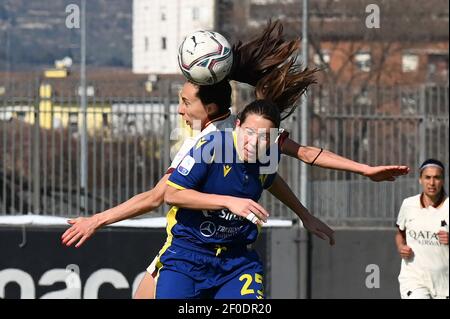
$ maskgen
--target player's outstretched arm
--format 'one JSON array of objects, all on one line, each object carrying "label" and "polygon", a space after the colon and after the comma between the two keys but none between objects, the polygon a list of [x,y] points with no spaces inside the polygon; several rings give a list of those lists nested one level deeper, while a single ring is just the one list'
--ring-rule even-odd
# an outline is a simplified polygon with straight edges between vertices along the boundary
[{"label": "player's outstretched arm", "polygon": [[290,156],[298,159],[308,164],[313,164],[319,167],[346,171],[362,175],[376,182],[385,181],[395,181],[396,177],[408,174],[409,170],[409,167],[401,165],[371,166],[365,164],[359,163],[333,153],[327,150],[322,150],[318,148],[310,146],[302,146],[288,138],[283,143],[281,149],[283,153]]},{"label": "player's outstretched arm", "polygon": [[272,184],[267,190],[284,204],[290,208],[301,220],[303,224],[306,229],[319,237],[325,241],[328,236],[329,244],[333,246],[335,242],[334,237],[334,231],[327,225],[319,219],[312,215],[301,203],[297,198],[290,188],[281,177],[277,174]]},{"label": "player's outstretched arm", "polygon": [[253,213],[258,219],[256,223],[260,224],[267,221],[268,213],[261,205],[250,199],[230,196],[202,193],[192,189],[179,189],[170,185],[165,193],[165,197],[164,199],[167,204],[180,207],[197,210],[216,210],[227,209],[236,215],[246,218],[249,218],[247,216]]},{"label": "player's outstretched arm", "polygon": [[164,193],[167,187],[166,181],[167,181],[170,174],[163,175],[163,177],[153,189],[136,195],[127,201],[105,211],[89,217],[81,217],[67,221],[72,226],[65,231],[61,238],[63,245],[70,246],[75,243],[76,243],[75,247],[79,247],[99,229],[104,226],[112,224],[122,220],[129,219],[144,214],[153,210],[162,205],[164,198]]}]

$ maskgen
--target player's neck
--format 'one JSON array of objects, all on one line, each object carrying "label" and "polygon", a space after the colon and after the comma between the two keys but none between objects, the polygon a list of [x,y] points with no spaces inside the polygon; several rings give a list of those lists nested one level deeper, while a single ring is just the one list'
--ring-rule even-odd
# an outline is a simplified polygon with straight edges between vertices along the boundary
[{"label": "player's neck", "polygon": [[423,208],[427,208],[430,206],[434,207],[435,208],[439,207],[443,202],[446,196],[446,195],[443,189],[440,193],[434,196],[430,196],[424,193],[421,194],[421,199],[420,197],[421,204]]},{"label": "player's neck", "polygon": [[209,116],[206,122],[203,126],[202,130],[203,130],[212,123],[218,121],[222,120],[228,117],[231,113],[229,110],[227,112],[212,116],[210,120]]}]

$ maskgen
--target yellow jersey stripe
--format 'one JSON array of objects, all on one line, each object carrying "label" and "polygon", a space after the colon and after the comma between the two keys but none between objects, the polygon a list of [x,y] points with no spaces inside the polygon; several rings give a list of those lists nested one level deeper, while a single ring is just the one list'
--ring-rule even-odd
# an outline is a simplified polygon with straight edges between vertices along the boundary
[{"label": "yellow jersey stripe", "polygon": [[164,245],[161,249],[158,254],[158,260],[156,264],[159,273],[159,269],[163,266],[160,260],[160,258],[165,251],[169,248],[173,240],[172,229],[177,222],[176,219],[176,214],[179,208],[175,206],[173,206],[169,211],[167,215],[167,228],[166,226],[167,237],[166,241]]},{"label": "yellow jersey stripe", "polygon": [[255,243],[257,239],[258,240],[260,236],[262,231],[262,227],[264,226],[257,224],[256,224],[257,228],[257,236],[255,241]]},{"label": "yellow jersey stripe", "polygon": [[157,280],[159,279],[160,271],[162,269],[163,265],[160,260],[160,258],[163,254],[171,245],[173,238],[172,232],[171,231],[175,224],[177,223],[176,218],[176,214],[179,208],[175,206],[173,206],[169,211],[167,215],[167,225],[166,230],[167,234],[167,238],[166,242],[159,252],[158,254],[158,258],[156,264],[157,274],[155,280],[155,297],[156,295]]},{"label": "yellow jersey stripe", "polygon": [[203,145],[208,142],[205,138],[201,138],[197,143],[195,149],[197,149],[201,147]]},{"label": "yellow jersey stripe", "polygon": [[233,138],[234,146],[238,155],[239,158],[242,162],[243,160],[243,159],[239,151],[237,141],[237,135],[236,131],[233,131],[232,134],[233,134]]},{"label": "yellow jersey stripe", "polygon": [[186,188],[175,183],[168,180],[167,182],[166,180],[167,185],[168,185],[175,188],[179,190],[185,190]]}]

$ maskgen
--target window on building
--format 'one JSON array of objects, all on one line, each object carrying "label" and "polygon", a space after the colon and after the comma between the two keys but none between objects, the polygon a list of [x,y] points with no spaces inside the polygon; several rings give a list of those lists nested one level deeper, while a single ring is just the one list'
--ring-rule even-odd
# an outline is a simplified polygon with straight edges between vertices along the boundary
[{"label": "window on building", "polygon": [[200,17],[200,9],[197,7],[193,7],[192,10],[192,17],[193,21],[198,21]]},{"label": "window on building", "polygon": [[438,81],[448,81],[449,56],[448,53],[434,53],[428,55],[428,74],[429,80]]},{"label": "window on building", "polygon": [[369,72],[371,68],[371,57],[370,53],[366,52],[358,52],[355,56],[355,63],[357,67],[360,71],[367,72]]},{"label": "window on building", "polygon": [[370,92],[366,89],[363,89],[359,92],[354,92],[354,96],[356,96],[356,104],[361,106],[370,105],[371,103],[371,99],[369,93]]},{"label": "window on building", "polygon": [[167,48],[167,41],[166,37],[162,37],[161,40],[161,48],[164,50],[168,49]]},{"label": "window on building", "polygon": [[126,128],[128,132],[133,134],[137,132],[136,114],[127,114],[126,117]]},{"label": "window on building", "polygon": [[330,105],[330,93],[328,89],[322,86],[321,86],[317,88],[317,91],[315,91],[315,94],[311,94],[312,98],[313,106],[313,111],[315,114],[326,113],[328,109],[329,111]]},{"label": "window on building", "polygon": [[[314,54],[313,60],[315,64],[315,65],[319,66],[328,65],[330,62],[330,53],[326,51],[322,51],[321,54]],[[323,63],[322,61],[323,58]]]},{"label": "window on building", "polygon": [[62,123],[61,118],[55,117],[53,117],[52,124],[53,128],[60,128],[62,127]]},{"label": "window on building", "polygon": [[147,36],[146,38],[145,36],[144,41],[145,52],[148,52],[149,46],[149,40]]},{"label": "window on building", "polygon": [[69,115],[69,127],[72,132],[78,130],[78,113],[76,112],[70,112]]},{"label": "window on building", "polygon": [[16,114],[16,118],[21,121],[24,121],[26,116],[26,112],[22,111],[17,111]]},{"label": "window on building", "polygon": [[[86,89],[86,96],[89,97],[93,97],[95,94],[95,88],[92,86],[87,86]],[[83,92],[82,88],[80,87],[82,86],[78,87],[78,95],[81,96]]]},{"label": "window on building", "polygon": [[109,125],[108,114],[109,113],[102,113],[102,123],[104,127],[107,127]]},{"label": "window on building", "polygon": [[404,53],[402,57],[402,71],[405,72],[412,72],[417,71],[419,62],[419,58],[417,54],[405,53]]}]

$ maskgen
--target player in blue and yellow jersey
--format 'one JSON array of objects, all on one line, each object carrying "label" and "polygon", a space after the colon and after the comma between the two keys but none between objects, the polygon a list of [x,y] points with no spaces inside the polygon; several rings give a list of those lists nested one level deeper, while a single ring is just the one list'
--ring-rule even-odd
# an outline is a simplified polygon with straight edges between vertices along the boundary
[{"label": "player in blue and yellow jersey", "polygon": [[[195,145],[169,178],[165,199],[170,204],[174,205],[168,215],[167,241],[161,251],[157,265],[158,275],[156,298],[246,298],[255,299],[264,297],[263,280],[263,266],[256,252],[248,246],[256,241],[259,231],[259,222],[267,220],[268,214],[257,202],[265,188],[291,208],[300,216],[310,216],[276,172],[279,156],[278,144],[273,143],[276,139],[270,131],[278,131],[280,116],[277,106],[268,100],[257,100],[247,106],[241,114],[235,131],[225,131],[208,134]],[[310,222],[305,218],[304,223]]]}]

